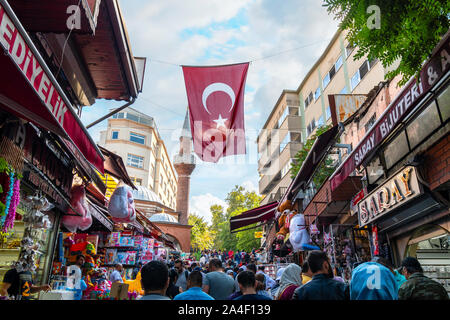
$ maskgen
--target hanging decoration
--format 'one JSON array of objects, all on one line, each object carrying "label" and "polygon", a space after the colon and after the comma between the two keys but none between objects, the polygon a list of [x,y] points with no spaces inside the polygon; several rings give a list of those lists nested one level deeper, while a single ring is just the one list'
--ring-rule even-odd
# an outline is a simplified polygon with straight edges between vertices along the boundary
[{"label": "hanging decoration", "polygon": [[135,206],[131,188],[121,182],[117,188],[116,188],[111,197],[108,206],[108,211],[112,218],[114,222],[118,222],[129,223],[134,222],[136,218]]},{"label": "hanging decoration", "polygon": [[[8,161],[3,157],[0,156],[0,231],[6,232],[6,231],[14,226],[14,222],[16,209],[20,199],[20,183],[21,173],[17,169],[10,165]],[[4,154],[7,152],[3,149],[0,154]],[[3,139],[1,143],[3,145],[5,140]]]},{"label": "hanging decoration", "polygon": [[14,182],[13,193],[10,206],[8,212],[8,214],[3,225],[3,231],[6,232],[14,227],[14,223],[16,215],[16,210],[18,205],[20,201],[20,181],[21,180],[17,179]]},{"label": "hanging decoration", "polygon": [[79,229],[83,231],[87,230],[92,224],[92,218],[89,205],[86,200],[86,196],[85,187],[82,185],[76,185],[72,187],[70,205],[78,212],[76,212],[69,207],[66,215],[64,215],[62,219],[62,223],[70,232],[75,233]]}]

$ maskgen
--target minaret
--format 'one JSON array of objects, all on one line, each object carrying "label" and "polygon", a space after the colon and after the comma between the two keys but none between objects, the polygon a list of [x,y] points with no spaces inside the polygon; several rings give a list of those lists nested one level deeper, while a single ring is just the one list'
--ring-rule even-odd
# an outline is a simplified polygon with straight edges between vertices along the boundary
[{"label": "minaret", "polygon": [[187,110],[182,131],[180,138],[180,150],[178,154],[174,156],[174,159],[173,163],[178,175],[177,194],[176,203],[176,211],[180,212],[179,224],[188,225],[189,205],[190,175],[195,168],[195,158],[192,153],[192,139],[189,118],[189,110]]}]

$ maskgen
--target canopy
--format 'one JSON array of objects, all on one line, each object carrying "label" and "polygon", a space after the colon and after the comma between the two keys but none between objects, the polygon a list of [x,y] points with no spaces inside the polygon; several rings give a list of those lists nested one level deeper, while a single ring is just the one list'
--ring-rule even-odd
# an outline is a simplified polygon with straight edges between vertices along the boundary
[{"label": "canopy", "polygon": [[244,212],[239,215],[235,216],[230,219],[230,231],[255,223],[269,220],[274,218],[276,209],[279,203],[275,201],[265,205]]},{"label": "canopy", "polygon": [[40,54],[29,36],[9,6],[8,2],[0,0],[0,46],[4,51],[5,55],[0,55],[0,64],[2,68],[0,79],[0,105],[8,111],[64,138],[74,145],[73,149],[103,173],[103,157],[101,153],[76,114],[72,105]]},{"label": "canopy", "polygon": [[327,154],[328,150],[332,144],[334,144],[335,139],[339,131],[339,126],[337,125],[318,136],[302,165],[294,180],[292,181],[283,197],[279,203],[283,203],[286,199],[291,199],[292,195],[299,190],[302,186],[306,187],[306,185],[315,171],[317,166]]}]

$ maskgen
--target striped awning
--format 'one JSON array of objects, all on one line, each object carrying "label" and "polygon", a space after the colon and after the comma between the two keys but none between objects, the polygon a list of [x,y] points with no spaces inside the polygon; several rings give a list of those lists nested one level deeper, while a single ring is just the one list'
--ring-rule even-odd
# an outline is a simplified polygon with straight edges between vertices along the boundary
[{"label": "striped awning", "polygon": [[275,217],[275,212],[278,205],[277,201],[246,211],[237,216],[231,217],[230,222],[230,231],[259,222],[267,221]]}]

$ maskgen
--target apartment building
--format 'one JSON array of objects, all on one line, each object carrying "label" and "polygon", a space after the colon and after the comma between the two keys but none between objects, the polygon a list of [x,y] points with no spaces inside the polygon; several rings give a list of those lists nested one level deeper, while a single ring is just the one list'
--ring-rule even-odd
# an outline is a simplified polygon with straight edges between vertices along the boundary
[{"label": "apartment building", "polygon": [[158,132],[156,124],[153,118],[130,107],[129,107],[114,115],[108,119],[108,125],[106,130],[100,132],[100,145],[121,156],[125,163],[129,175],[136,185],[145,187],[154,192],[164,205],[175,210],[176,205],[177,183],[177,177],[166,148],[164,142]]},{"label": "apartment building", "polygon": [[301,123],[299,113],[299,99],[296,91],[284,90],[280,96],[266,122],[257,139],[258,147],[258,171],[260,175],[259,188],[260,194],[264,195],[263,204],[276,200],[275,197],[282,195],[288,186],[291,180],[289,172],[292,161],[295,155],[302,147],[301,138]]},{"label": "apartment building", "polygon": [[[290,166],[296,154],[311,135],[316,132],[317,128],[331,123],[331,110],[327,95],[334,94],[366,94],[383,79],[386,72],[381,63],[376,60],[370,61],[365,57],[357,60],[353,59],[356,52],[355,48],[350,46],[345,38],[345,32],[338,30],[322,54],[303,79],[296,90],[283,90],[279,98],[261,131],[257,139],[259,160],[258,165],[258,171],[260,175],[259,192],[264,197],[262,204],[280,200],[291,181],[290,172]],[[369,120],[374,122],[374,118]]]}]

